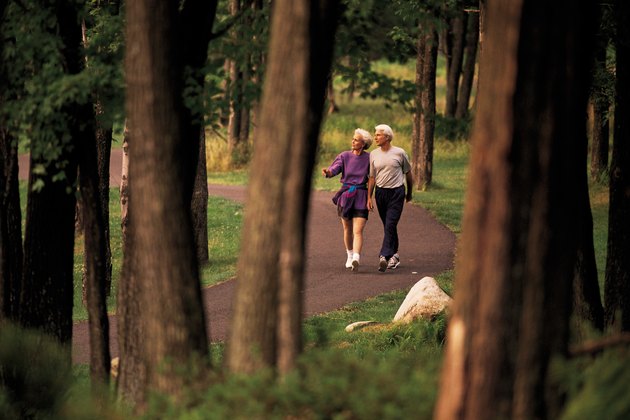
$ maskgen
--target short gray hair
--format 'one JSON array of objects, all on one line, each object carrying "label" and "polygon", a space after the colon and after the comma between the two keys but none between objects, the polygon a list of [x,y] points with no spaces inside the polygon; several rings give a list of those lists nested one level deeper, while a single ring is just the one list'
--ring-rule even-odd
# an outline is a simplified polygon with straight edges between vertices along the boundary
[{"label": "short gray hair", "polygon": [[363,149],[365,150],[369,148],[372,144],[372,137],[370,133],[366,130],[361,128],[357,128],[354,133],[359,135],[362,139],[364,143]]},{"label": "short gray hair", "polygon": [[375,131],[380,131],[382,132],[389,137],[390,141],[394,139],[394,134],[392,128],[388,125],[384,124],[380,124],[375,127]]}]

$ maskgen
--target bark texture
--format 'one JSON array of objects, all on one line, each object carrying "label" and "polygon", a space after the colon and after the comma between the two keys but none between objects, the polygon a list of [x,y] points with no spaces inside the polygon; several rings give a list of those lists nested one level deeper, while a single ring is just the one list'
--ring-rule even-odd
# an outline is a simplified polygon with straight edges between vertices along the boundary
[{"label": "bark texture", "polygon": [[466,32],[466,42],[464,50],[464,62],[462,72],[462,77],[455,115],[457,119],[467,118],[469,114],[469,109],[470,99],[472,91],[477,60],[477,52],[479,40],[479,17],[474,13],[467,14],[467,22],[468,28]]},{"label": "bark texture", "polygon": [[460,78],[462,71],[462,67],[466,34],[466,14],[462,11],[457,11],[454,16],[450,21],[450,26],[452,41],[452,48],[450,49],[451,55],[447,75],[447,87],[445,109],[444,116],[451,117],[455,117],[457,106],[458,93],[460,84]]},{"label": "bark texture", "polygon": [[[249,244],[241,250],[237,272],[238,278],[233,317],[226,358],[227,367],[231,372],[248,373],[266,367],[279,366],[282,371],[290,369],[301,346],[301,295],[304,259],[304,223],[308,209],[311,174],[314,161],[325,95],[326,81],[330,66],[338,5],[338,1],[281,0],[274,3],[268,66],[256,137],[244,224],[242,243]],[[285,159],[278,159],[278,153],[285,155]],[[301,140],[297,143],[294,136],[299,136]]]},{"label": "bark texture", "polygon": [[614,135],[610,174],[608,246],[606,268],[605,293],[606,321],[608,325],[614,325],[623,331],[630,331],[630,257],[630,226],[628,222],[630,215],[630,99],[628,95],[630,91],[630,4],[623,1],[617,1],[615,9],[617,20],[616,59],[616,93]]},{"label": "bark texture", "polygon": [[[208,347],[190,210],[198,150],[198,130],[194,139],[189,137],[190,127],[185,126],[186,114],[182,99],[183,77],[181,41],[183,34],[178,26],[178,8],[176,3],[154,5],[151,1],[136,1],[127,4],[126,49],[125,63],[127,87],[126,106],[130,130],[134,137],[129,177],[129,186],[132,200],[129,209],[130,230],[126,252],[130,254],[126,274],[131,276],[132,285],[138,293],[118,305],[141,308],[138,319],[142,329],[142,336],[125,337],[126,345],[139,349],[139,370],[123,375],[146,374],[146,378],[135,378],[136,384],[146,384],[138,403],[144,403],[148,391],[153,390],[176,396],[182,392],[184,385],[198,383],[207,361]],[[130,369],[123,358],[121,368]],[[196,373],[185,376],[181,372]]]},{"label": "bark texture", "polygon": [[413,172],[417,190],[424,190],[432,183],[434,140],[436,105],[436,75],[438,43],[437,33],[431,24],[426,28],[421,28],[417,46],[416,81],[416,110],[414,114],[413,139],[413,151],[412,155],[413,163]]},{"label": "bark texture", "polygon": [[566,353],[571,302],[571,288],[575,266],[580,188],[575,181],[585,169],[583,155],[586,151],[585,117],[592,43],[594,3],[584,1],[577,7],[567,1],[550,4],[523,0],[507,2],[488,2],[486,35],[481,65],[479,95],[470,166],[470,172],[460,246],[456,264],[456,292],[452,318],[449,323],[445,359],[435,417],[441,419],[519,418],[523,419],[557,417],[558,402],[547,381],[549,360]]}]

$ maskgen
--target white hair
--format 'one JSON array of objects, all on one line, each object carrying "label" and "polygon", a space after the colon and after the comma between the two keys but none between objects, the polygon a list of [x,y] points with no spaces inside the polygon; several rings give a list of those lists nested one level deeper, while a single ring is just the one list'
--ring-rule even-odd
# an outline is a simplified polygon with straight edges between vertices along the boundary
[{"label": "white hair", "polygon": [[394,136],[394,134],[392,128],[388,125],[384,124],[380,124],[375,127],[375,131],[379,131],[388,136],[389,140],[393,140]]},{"label": "white hair", "polygon": [[372,144],[372,137],[370,133],[368,131],[361,128],[357,128],[354,133],[360,135],[364,143],[363,149],[368,149]]}]

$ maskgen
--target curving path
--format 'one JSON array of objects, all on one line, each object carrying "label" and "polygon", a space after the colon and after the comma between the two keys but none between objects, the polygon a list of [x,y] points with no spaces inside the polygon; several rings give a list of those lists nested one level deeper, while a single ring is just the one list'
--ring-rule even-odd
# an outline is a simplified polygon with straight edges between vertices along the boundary
[{"label": "curving path", "polygon": [[[360,301],[389,291],[409,288],[424,276],[432,276],[452,268],[456,238],[454,234],[438,222],[424,209],[415,205],[406,205],[399,226],[401,264],[399,268],[381,273],[377,271],[378,255],[383,234],[382,225],[377,213],[371,214],[364,233],[364,248],[358,274],[344,269],[346,255],[342,239],[342,228],[331,200],[333,193],[314,191],[311,196],[306,253],[307,258],[304,296],[305,302],[304,315],[309,316],[334,310],[352,302]],[[204,303],[210,341],[223,341],[227,336],[234,292],[235,279],[203,289]],[[78,363],[89,363],[89,341],[87,322],[77,322],[73,329],[73,362]],[[246,195],[245,187],[209,185],[209,194],[244,202]],[[116,186],[120,184],[121,151],[112,149],[110,185]],[[115,316],[110,317],[112,357],[117,356],[118,350]],[[20,178],[26,178],[28,159],[20,157]],[[336,178],[329,181],[334,183],[339,182]]]}]

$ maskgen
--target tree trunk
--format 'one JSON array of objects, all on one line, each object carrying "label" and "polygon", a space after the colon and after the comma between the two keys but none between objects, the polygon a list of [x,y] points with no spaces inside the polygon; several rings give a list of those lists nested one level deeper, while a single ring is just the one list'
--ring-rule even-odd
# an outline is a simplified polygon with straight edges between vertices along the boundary
[{"label": "tree trunk", "polygon": [[199,150],[198,165],[195,178],[194,188],[191,206],[192,221],[195,240],[196,254],[198,263],[201,267],[209,262],[207,217],[208,207],[208,189],[206,159],[205,155],[206,151],[205,129],[200,126],[199,135]]},{"label": "tree trunk", "polygon": [[467,18],[468,26],[466,33],[466,43],[464,51],[465,57],[461,85],[455,115],[457,119],[467,118],[469,114],[469,108],[470,98],[472,90],[477,59],[477,50],[479,39],[479,17],[474,13],[470,13]]},{"label": "tree trunk", "polygon": [[[74,220],[76,199],[73,191],[77,174],[77,160],[75,148],[79,141],[85,137],[86,121],[82,120],[87,105],[72,103],[65,103],[61,111],[66,117],[69,133],[57,133],[61,152],[55,161],[47,161],[45,157],[31,155],[31,169],[40,164],[46,167],[46,173],[40,177],[32,172],[29,177],[29,188],[25,236],[23,281],[20,319],[24,326],[39,329],[55,337],[63,344],[69,344],[72,336],[73,276],[74,241]],[[64,58],[65,72],[71,75],[79,74],[83,66],[83,57],[80,51],[81,37],[81,29],[75,5],[61,3],[54,8],[62,47],[60,51]],[[59,170],[55,165],[60,162],[65,162],[64,170],[66,179],[62,181],[52,181]],[[42,190],[35,193],[32,188],[36,179],[41,179],[44,183]],[[69,134],[70,141],[66,144],[61,138]],[[70,354],[68,350],[68,362],[70,362]]]},{"label": "tree trunk", "polygon": [[602,91],[601,86],[598,82],[598,78],[602,77],[607,73],[606,60],[608,41],[608,37],[600,31],[597,37],[594,68],[595,79],[592,98],[593,106],[593,119],[591,151],[590,176],[592,180],[599,180],[608,173],[609,137],[610,132],[608,114],[610,106],[608,96]]},{"label": "tree trunk", "polygon": [[454,118],[457,107],[458,92],[459,88],[462,66],[466,33],[466,14],[462,11],[457,11],[455,16],[450,21],[452,33],[452,47],[450,64],[448,68],[447,79],[446,95],[445,116]]},{"label": "tree trunk", "polygon": [[326,91],[328,103],[328,109],[327,114],[329,115],[334,113],[339,112],[339,108],[336,103],[335,98],[334,88],[333,81],[333,76],[332,74],[328,77],[327,86],[327,91]]},{"label": "tree trunk", "polygon": [[[307,0],[279,0],[273,5],[269,59],[251,170],[252,174],[249,186],[242,242],[249,245],[241,250],[238,266],[238,278],[232,323],[226,357],[226,365],[231,372],[248,373],[264,367],[278,366],[282,372],[290,370],[300,349],[301,300],[304,254],[304,223],[308,209],[311,176],[325,96],[326,78],[329,73],[338,7],[338,1],[322,1],[316,6]],[[297,145],[293,139],[298,134],[304,139]],[[278,152],[288,154],[287,159],[278,159]]]},{"label": "tree trunk", "polygon": [[97,99],[95,106],[97,120],[96,121],[96,148],[97,158],[98,186],[101,210],[100,210],[103,218],[102,223],[105,251],[104,261],[105,271],[104,285],[107,297],[111,294],[112,266],[111,254],[110,233],[109,199],[110,165],[112,137],[113,129],[111,125],[105,126],[99,122],[99,116],[104,113],[101,102]]},{"label": "tree trunk", "polygon": [[[191,210],[197,260],[199,265],[204,265],[209,261],[208,248],[208,229],[207,225],[208,197],[205,132],[204,116],[201,109],[184,108],[182,125],[184,130],[184,139],[195,139],[192,143],[197,145],[195,164],[194,181],[191,204]],[[195,0],[186,3],[180,14],[180,48],[184,65],[193,75],[196,85],[204,87],[204,75],[202,70],[207,61],[207,53],[217,9],[217,1]]]},{"label": "tree trunk", "polygon": [[[245,126],[249,124],[249,107],[245,106],[244,88],[247,82],[246,77],[246,69],[250,63],[240,63],[234,60],[229,60],[229,79],[230,92],[228,130],[228,150],[232,167],[239,167],[246,163],[248,159],[247,142],[247,135],[249,130]],[[241,11],[242,6],[240,0],[230,0],[229,7],[231,16],[237,16]],[[243,38],[243,30],[233,29],[232,36],[236,38]],[[247,23],[240,23],[243,25]]]},{"label": "tree trunk", "polygon": [[[578,243],[577,256],[573,286],[574,293],[573,310],[577,316],[578,328],[586,321],[593,327],[601,331],[604,327],[604,311],[601,299],[595,255],[593,236],[593,224],[588,187],[588,178],[585,171],[576,182],[580,182],[579,203],[579,219],[577,227],[578,233]],[[583,163],[586,167],[586,158]],[[583,153],[585,159],[587,153]]]},{"label": "tree trunk", "polygon": [[[18,153],[17,144],[6,129],[5,123],[1,121],[0,126],[0,321],[6,319],[14,321],[18,321],[23,256],[21,222],[21,212],[19,198],[18,171]],[[0,92],[0,104],[3,99]]]},{"label": "tree trunk", "polygon": [[[124,338],[137,341],[132,344],[138,347],[146,378],[138,378],[139,383],[146,383],[140,403],[144,402],[148,392],[153,390],[175,396],[181,396],[185,385],[195,385],[202,379],[208,359],[208,347],[190,210],[198,150],[198,130],[191,139],[182,97],[183,87],[183,45],[178,42],[186,39],[184,31],[192,29],[178,27],[178,3],[163,3],[156,5],[148,1],[135,1],[127,5],[125,74],[127,85],[126,106],[130,129],[134,136],[133,161],[130,167],[129,185],[133,202],[129,208],[130,234],[129,260],[133,265],[128,273],[133,278],[139,297],[137,302],[118,302],[123,306],[140,304],[142,309],[139,318],[144,335]],[[196,372],[185,378],[182,372]],[[126,369],[124,359],[120,367]]]},{"label": "tree trunk", "polygon": [[123,135],[122,148],[121,180],[120,189],[121,223],[121,230],[123,249],[127,249],[128,234],[127,233],[129,221],[129,200],[130,196],[129,191],[129,156],[130,134],[127,120],[125,120]]},{"label": "tree trunk", "polygon": [[127,403],[141,405],[144,399],[147,382],[147,368],[143,358],[143,347],[144,342],[141,338],[145,336],[141,307],[141,295],[139,275],[136,271],[137,264],[134,262],[132,225],[127,225],[127,238],[123,243],[123,261],[117,296],[117,319],[119,354],[119,362],[117,382],[118,399]]},{"label": "tree trunk", "polygon": [[554,418],[558,416],[558,402],[547,380],[551,357],[564,355],[567,350],[572,281],[575,267],[580,186],[575,181],[583,174],[586,149],[585,118],[593,33],[593,3],[572,7],[570,2],[548,3],[522,0],[488,3],[487,35],[481,65],[479,99],[472,141],[473,146],[461,241],[456,264],[455,302],[447,334],[445,357],[435,418],[440,419],[467,418]]},{"label": "tree trunk", "polygon": [[106,300],[106,286],[107,268],[106,264],[107,252],[100,186],[98,167],[95,122],[95,117],[90,105],[84,105],[81,110],[81,120],[85,123],[84,137],[78,140],[79,167],[80,171],[79,180],[82,203],[85,247],[85,285],[90,337],[90,368],[91,378],[98,383],[105,384],[109,382],[110,370],[109,329]]},{"label": "tree trunk", "polygon": [[609,218],[605,289],[606,323],[624,331],[630,331],[630,258],[630,225],[628,221],[630,217],[630,150],[630,103],[628,95],[630,89],[630,4],[623,1],[616,1],[617,30],[616,49],[616,95],[613,145],[610,172],[609,209]]},{"label": "tree trunk", "polygon": [[[18,170],[18,152],[17,143],[10,133],[7,120],[0,116],[0,323],[6,319],[13,321],[18,321],[23,257],[21,222],[21,213],[19,197]],[[5,61],[0,61],[0,109],[2,109],[6,98],[7,84]],[[0,0],[0,22],[4,22],[7,0]],[[1,24],[0,26],[0,56],[3,56],[4,44],[4,37]]]},{"label": "tree trunk", "polygon": [[435,101],[438,40],[437,33],[430,23],[428,28],[421,29],[418,40],[418,52],[416,70],[416,110],[414,117],[413,137],[414,141],[412,158],[414,179],[418,190],[425,190],[432,183],[432,172],[435,119],[436,107]]}]

